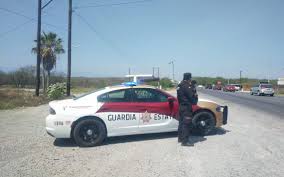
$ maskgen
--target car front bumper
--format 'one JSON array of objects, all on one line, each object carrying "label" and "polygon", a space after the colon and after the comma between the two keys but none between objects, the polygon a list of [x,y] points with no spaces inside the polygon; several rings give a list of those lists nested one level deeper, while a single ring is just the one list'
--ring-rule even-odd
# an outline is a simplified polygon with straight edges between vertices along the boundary
[{"label": "car front bumper", "polygon": [[261,91],[260,93],[262,94],[269,95],[274,94],[274,91]]},{"label": "car front bumper", "polygon": [[223,108],[223,125],[227,124],[228,116],[228,106],[222,106]]}]

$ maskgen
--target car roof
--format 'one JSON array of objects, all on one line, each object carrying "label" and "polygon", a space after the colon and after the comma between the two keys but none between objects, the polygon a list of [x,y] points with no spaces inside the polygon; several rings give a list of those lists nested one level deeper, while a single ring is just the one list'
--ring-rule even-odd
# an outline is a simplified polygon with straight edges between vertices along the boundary
[{"label": "car roof", "polygon": [[108,86],[102,89],[93,91],[82,95],[76,98],[76,100],[77,100],[84,97],[97,96],[101,94],[102,94],[112,91],[124,89],[135,88],[144,88],[157,89],[154,87],[149,85],[145,85],[129,86],[121,85],[118,85],[114,86]]},{"label": "car roof", "polygon": [[117,89],[124,88],[156,88],[154,86],[148,85],[143,85],[131,86],[119,85],[116,85],[112,86],[108,86],[104,88],[116,89],[117,87]]},{"label": "car roof", "polygon": [[131,86],[117,85],[115,86],[109,86],[104,88],[106,89],[117,90],[118,89],[133,88],[146,88],[157,89],[153,86],[147,85],[143,85]]}]

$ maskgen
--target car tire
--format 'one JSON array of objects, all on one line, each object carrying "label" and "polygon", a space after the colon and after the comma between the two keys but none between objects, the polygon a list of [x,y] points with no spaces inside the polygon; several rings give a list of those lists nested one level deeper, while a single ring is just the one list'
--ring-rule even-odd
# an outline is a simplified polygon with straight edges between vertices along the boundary
[{"label": "car tire", "polygon": [[210,135],[215,129],[216,122],[215,118],[213,114],[207,111],[201,111],[203,112],[199,112],[193,116],[193,121],[192,119],[193,125],[193,133],[199,135],[203,136]]},{"label": "car tire", "polygon": [[271,97],[275,96],[273,95],[275,94],[270,94]]},{"label": "car tire", "polygon": [[78,146],[83,147],[91,147],[96,146],[101,144],[106,137],[106,130],[105,126],[102,121],[99,120],[94,118],[90,118],[88,119],[84,119],[80,121],[76,124],[74,128],[73,135],[74,140]]}]

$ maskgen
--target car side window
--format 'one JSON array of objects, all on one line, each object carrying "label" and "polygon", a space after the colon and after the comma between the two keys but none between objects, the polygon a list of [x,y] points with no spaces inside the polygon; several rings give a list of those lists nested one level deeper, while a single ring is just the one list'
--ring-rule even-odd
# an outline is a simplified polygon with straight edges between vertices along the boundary
[{"label": "car side window", "polygon": [[127,89],[123,89],[125,90],[120,90],[112,91],[107,93],[101,94],[103,95],[98,96],[98,102],[129,102],[131,100],[130,97],[130,91]]},{"label": "car side window", "polygon": [[152,89],[137,88],[133,90],[133,101],[136,102],[167,102],[167,96],[153,89]]}]

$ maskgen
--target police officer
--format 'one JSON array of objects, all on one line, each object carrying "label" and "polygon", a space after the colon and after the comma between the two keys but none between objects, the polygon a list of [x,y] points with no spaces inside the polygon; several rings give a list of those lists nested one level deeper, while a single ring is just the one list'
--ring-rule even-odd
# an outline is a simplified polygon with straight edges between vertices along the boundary
[{"label": "police officer", "polygon": [[191,86],[193,94],[192,104],[195,105],[198,103],[198,96],[196,88],[197,82],[196,80],[192,80],[191,82]]},{"label": "police officer", "polygon": [[177,90],[177,95],[179,103],[179,118],[178,137],[178,141],[182,143],[183,146],[193,146],[193,143],[188,140],[190,128],[192,127],[192,106],[194,94],[191,85],[191,73],[184,73],[183,77],[183,81],[178,85]]}]

